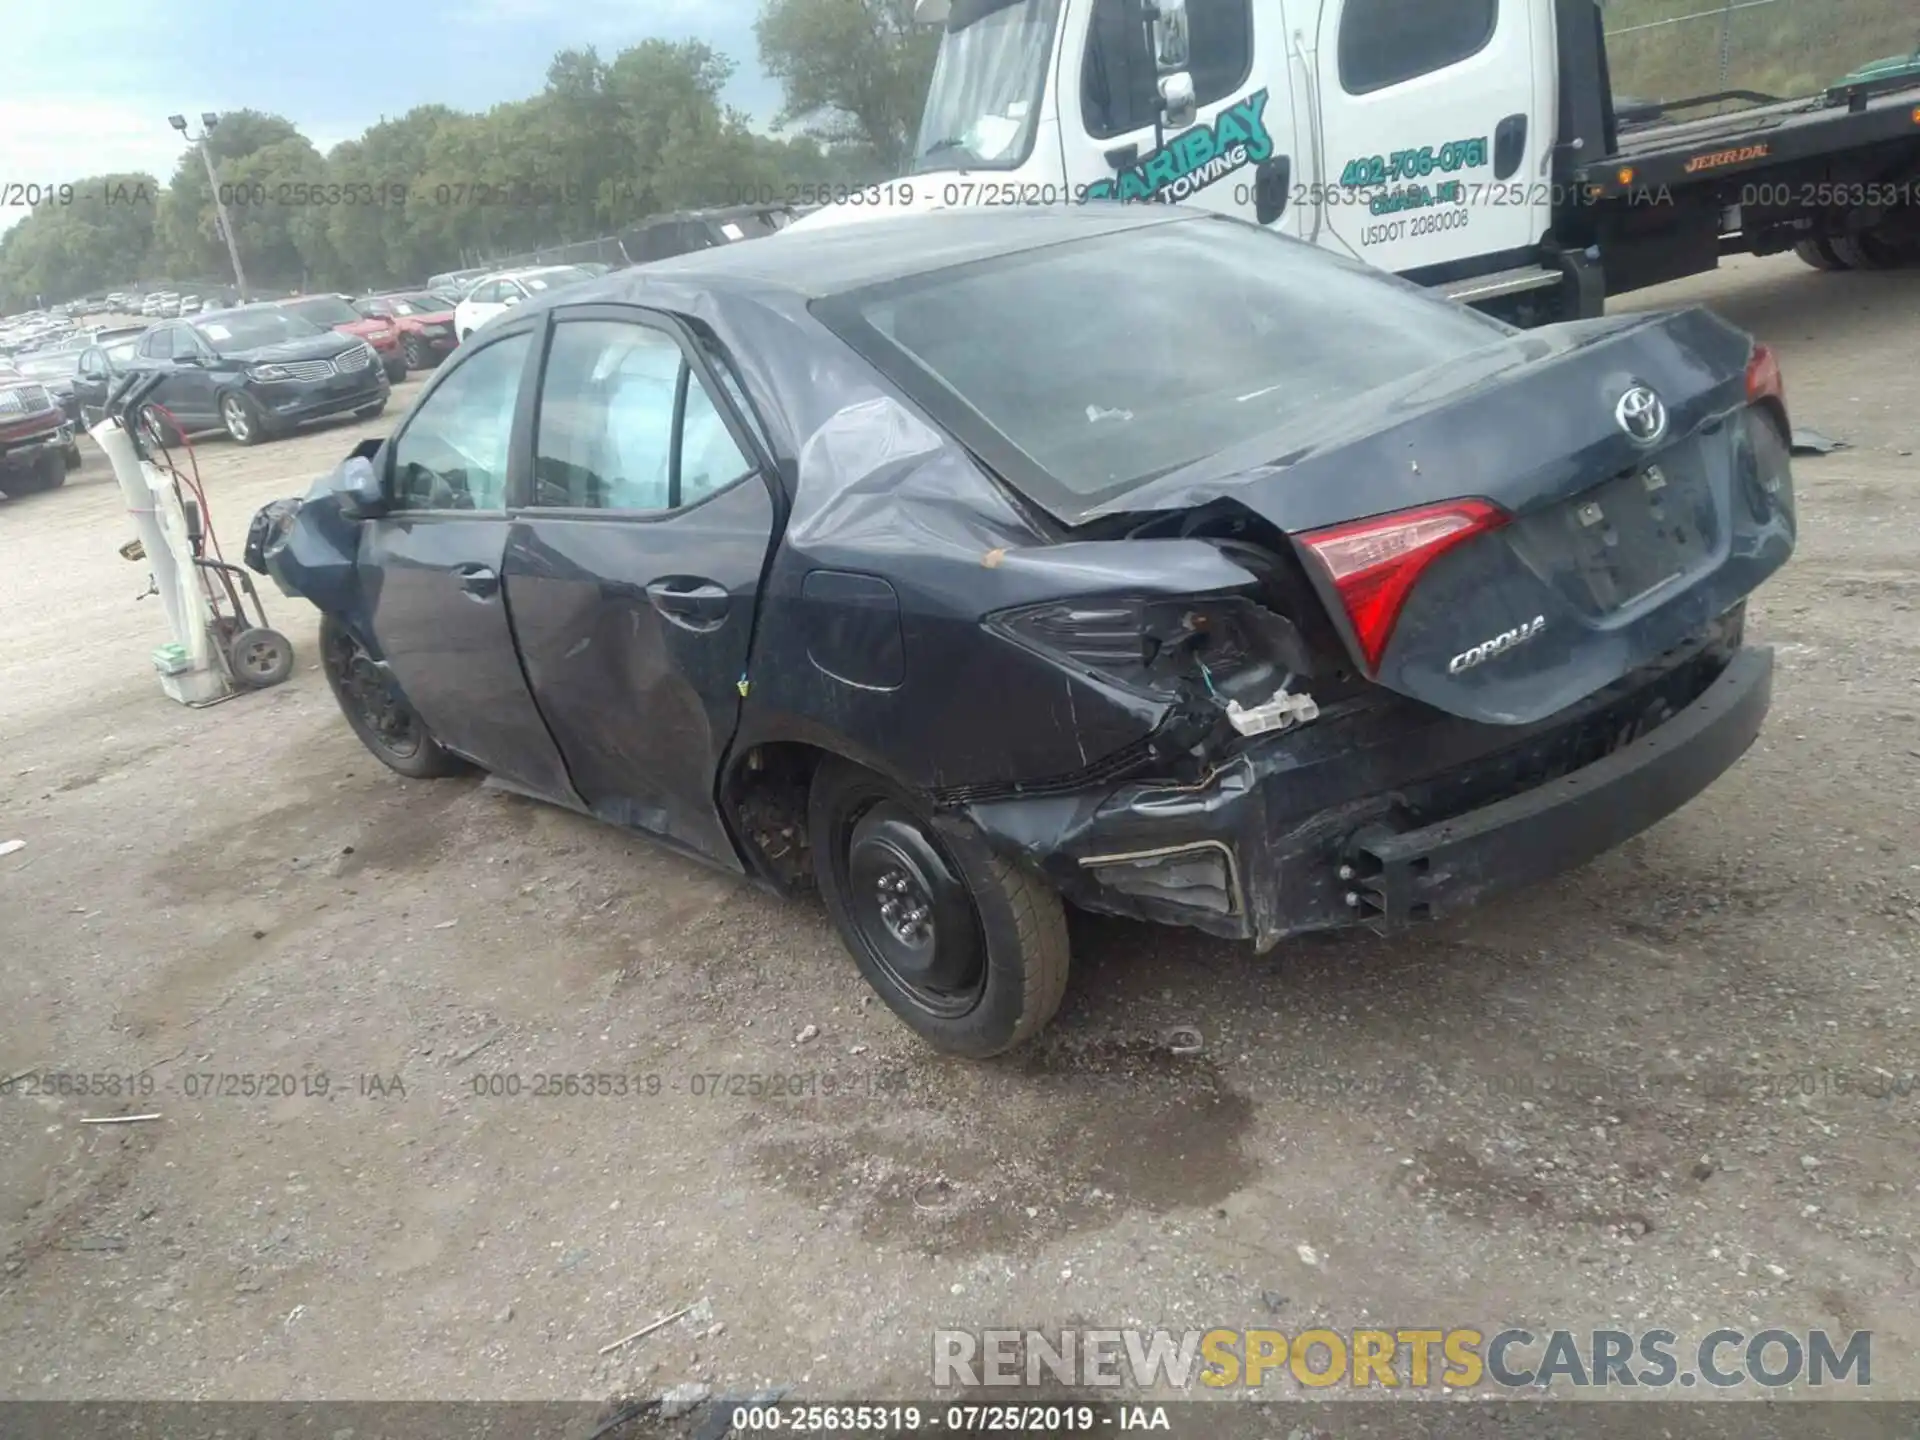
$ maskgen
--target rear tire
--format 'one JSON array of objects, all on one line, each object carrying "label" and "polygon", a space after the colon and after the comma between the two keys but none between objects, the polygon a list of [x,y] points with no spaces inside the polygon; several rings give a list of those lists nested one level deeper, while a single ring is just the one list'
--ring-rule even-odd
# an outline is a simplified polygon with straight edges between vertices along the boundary
[{"label": "rear tire", "polygon": [[1850,268],[1835,252],[1831,240],[1825,237],[1799,241],[1794,247],[1795,254],[1806,264],[1818,270],[1833,272],[1842,271]]},{"label": "rear tire", "polygon": [[138,413],[138,423],[149,443],[169,448],[179,445],[182,438],[181,433],[169,423],[154,405],[146,405]]},{"label": "rear tire", "polygon": [[1029,1040],[1051,1020],[1062,1002],[1071,965],[1062,900],[1048,884],[999,856],[970,828],[936,821],[923,806],[869,770],[831,756],[816,771],[809,798],[809,826],[816,876],[830,916],[865,978],[903,1021],[938,1051],[978,1059],[999,1055]]}]

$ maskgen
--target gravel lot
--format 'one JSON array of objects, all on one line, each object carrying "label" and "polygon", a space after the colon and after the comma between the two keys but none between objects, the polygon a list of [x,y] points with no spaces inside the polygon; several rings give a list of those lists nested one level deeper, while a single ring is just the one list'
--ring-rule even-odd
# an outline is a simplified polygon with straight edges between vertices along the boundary
[{"label": "gravel lot", "polygon": [[[1873,1329],[1875,1394],[1920,1399],[1915,1156],[1920,733],[1920,398],[1914,382],[1920,275],[1817,275],[1790,259],[1748,262],[1639,300],[1637,309],[1704,299],[1781,349],[1795,418],[1856,447],[1800,463],[1802,553],[1756,602],[1749,633],[1779,648],[1776,710],[1759,747],[1699,802],[1619,852],[1549,887],[1393,943],[1345,937],[1252,954],[1176,931],[1077,917],[1077,973],[1060,1019],[1038,1048],[991,1066],[931,1056],[870,996],[815,904],[785,904],[585,820],[465,782],[402,782],[357,746],[314,667],[314,612],[269,592],[269,612],[302,651],[290,684],[199,713],[165,701],[147,664],[162,616],[116,548],[131,532],[98,452],[62,491],[0,505],[0,836],[26,845],[0,860],[0,1080],[25,1070],[152,1076],[145,1099],[0,1096],[0,1397],[598,1399],[692,1382],[842,1396],[925,1392],[933,1327],[1478,1325]],[[345,424],[249,450],[209,438],[199,459],[230,556],[257,504],[302,489],[369,429]],[[504,1092],[549,1071],[660,1076],[658,1095],[545,1098]],[[800,1075],[813,1095],[711,1095],[709,1076]],[[220,1075],[301,1077],[289,1095],[206,1093]],[[601,1346],[688,1304],[695,1312],[603,1359]],[[1206,1037],[1199,1059],[1172,1056],[1163,1037],[1186,1024]],[[150,1110],[159,1122],[88,1128],[81,1117]]]}]

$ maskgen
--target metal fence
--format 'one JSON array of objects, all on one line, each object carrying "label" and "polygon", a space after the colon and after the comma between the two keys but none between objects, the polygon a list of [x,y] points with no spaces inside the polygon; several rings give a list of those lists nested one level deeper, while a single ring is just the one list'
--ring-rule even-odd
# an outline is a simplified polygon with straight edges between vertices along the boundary
[{"label": "metal fence", "polygon": [[1920,51],[1920,9],[1913,0],[1604,0],[1613,88],[1616,96],[1652,102],[1742,89],[1792,99],[1817,94],[1849,72],[1877,59]]},{"label": "metal fence", "polygon": [[616,236],[544,247],[523,254],[487,257],[473,263],[497,270],[537,266],[598,262],[617,267],[625,266],[629,261]]}]

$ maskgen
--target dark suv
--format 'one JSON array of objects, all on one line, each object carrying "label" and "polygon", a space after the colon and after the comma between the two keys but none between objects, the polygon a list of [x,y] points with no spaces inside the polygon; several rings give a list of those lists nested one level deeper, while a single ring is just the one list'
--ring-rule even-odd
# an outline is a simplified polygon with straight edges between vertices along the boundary
[{"label": "dark suv", "polygon": [[58,400],[46,386],[0,364],[0,492],[12,497],[63,485],[68,471],[80,463],[72,428]]},{"label": "dark suv", "polygon": [[392,390],[379,358],[366,341],[320,327],[269,303],[197,315],[189,321],[158,324],[144,334],[129,369],[164,372],[165,380],[143,401],[140,418],[146,430],[170,442],[185,432],[223,428],[236,443],[250,445],[291,430],[305,421],[347,413],[366,419],[384,410]]}]

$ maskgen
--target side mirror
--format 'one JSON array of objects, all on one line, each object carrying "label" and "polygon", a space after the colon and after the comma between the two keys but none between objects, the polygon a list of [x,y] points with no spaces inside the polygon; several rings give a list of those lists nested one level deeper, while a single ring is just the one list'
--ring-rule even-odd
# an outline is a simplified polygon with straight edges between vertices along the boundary
[{"label": "side mirror", "polygon": [[340,466],[338,482],[334,489],[342,516],[350,520],[377,518],[389,509],[388,500],[378,471],[369,459],[356,454]]},{"label": "side mirror", "polygon": [[520,303],[522,297],[512,294],[503,297],[502,302],[505,306],[511,307]]},{"label": "side mirror", "polygon": [[1191,75],[1185,71],[1162,76],[1159,81],[1159,88],[1166,127],[1171,130],[1182,130],[1194,123],[1197,111],[1195,91]]}]

